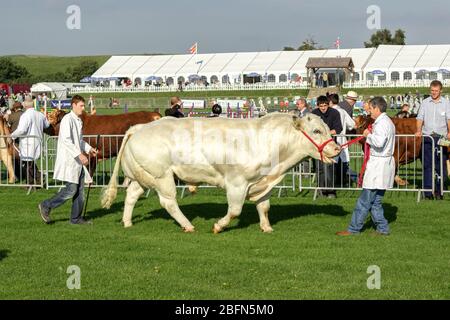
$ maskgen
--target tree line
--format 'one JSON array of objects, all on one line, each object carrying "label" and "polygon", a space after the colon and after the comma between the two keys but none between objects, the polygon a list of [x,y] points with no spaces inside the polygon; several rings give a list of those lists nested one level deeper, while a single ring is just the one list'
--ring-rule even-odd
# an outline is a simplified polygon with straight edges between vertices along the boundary
[{"label": "tree line", "polygon": [[[404,30],[400,29],[395,31],[394,35],[392,35],[391,31],[387,29],[379,30],[372,35],[369,41],[363,43],[366,48],[377,47],[380,45],[406,45],[406,35]],[[296,48],[294,47],[286,46],[282,49],[285,51],[297,51],[315,50],[324,49],[314,38],[314,37],[310,35]]]},{"label": "tree line", "polygon": [[90,76],[99,68],[97,61],[87,59],[82,61],[77,65],[73,67],[67,67],[64,72],[59,71],[54,73],[42,74],[36,75],[29,72],[26,67],[18,64],[9,57],[0,57],[0,82],[3,83],[13,84],[20,83],[29,83],[29,84],[41,82],[78,82],[85,77]]}]

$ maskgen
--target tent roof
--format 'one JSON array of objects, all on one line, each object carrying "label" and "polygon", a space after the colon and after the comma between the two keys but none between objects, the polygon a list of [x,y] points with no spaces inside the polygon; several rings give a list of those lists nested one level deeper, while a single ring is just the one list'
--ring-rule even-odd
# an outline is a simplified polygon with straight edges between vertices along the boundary
[{"label": "tent roof", "polygon": [[47,82],[40,82],[42,83],[37,83],[32,85],[31,90],[31,92],[55,92],[66,91],[67,89],[66,87],[61,84],[57,83]]},{"label": "tent roof", "polygon": [[306,68],[316,68],[314,69],[321,68],[353,68],[354,66],[352,59],[353,58],[323,58],[325,57],[317,58],[313,57],[309,58],[306,64]]}]

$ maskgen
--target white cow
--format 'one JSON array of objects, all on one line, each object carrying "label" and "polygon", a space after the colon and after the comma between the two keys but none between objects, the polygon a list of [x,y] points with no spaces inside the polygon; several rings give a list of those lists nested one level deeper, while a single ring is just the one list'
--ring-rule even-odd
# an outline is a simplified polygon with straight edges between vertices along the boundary
[{"label": "white cow", "polygon": [[258,119],[190,118],[178,119],[169,117],[147,124],[134,126],[128,130],[121,147],[110,182],[101,199],[103,208],[109,208],[117,195],[117,178],[121,164],[125,176],[132,181],[127,189],[123,219],[124,227],[130,227],[134,205],[146,188],[154,188],[158,194],[161,206],[179,223],[185,232],[194,232],[194,227],[181,211],[176,200],[176,188],[174,175],[191,185],[205,183],[226,189],[228,203],[228,213],[214,225],[213,232],[218,233],[229,224],[230,220],[240,215],[244,201],[248,199],[255,202],[260,219],[260,228],[265,232],[273,231],[268,219],[270,204],[269,199],[272,188],[280,182],[288,171],[306,157],[321,159],[326,163],[333,163],[332,158],[339,154],[341,148],[332,141],[329,128],[319,117],[310,114],[302,118],[286,114],[274,113]]}]

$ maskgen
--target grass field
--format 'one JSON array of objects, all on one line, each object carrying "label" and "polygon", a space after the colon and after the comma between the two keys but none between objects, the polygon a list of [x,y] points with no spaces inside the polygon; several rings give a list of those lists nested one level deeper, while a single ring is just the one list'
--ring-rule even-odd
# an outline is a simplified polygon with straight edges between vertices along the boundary
[{"label": "grass field", "polygon": [[78,65],[81,61],[88,60],[93,60],[97,62],[100,66],[106,62],[111,56],[82,56],[68,57],[46,56],[18,55],[12,55],[14,56],[9,56],[14,62],[27,68],[30,73],[36,76],[51,74],[58,72],[65,72],[68,67],[74,67]]},{"label": "grass field", "polygon": [[[336,231],[346,229],[358,193],[339,193],[337,200],[322,199],[314,202],[310,194],[289,193],[287,197],[273,197],[270,218],[275,231],[272,235],[259,232],[258,218],[254,204],[246,203],[242,214],[224,233],[217,235],[211,233],[212,224],[227,212],[224,193],[219,190],[200,190],[196,196],[189,196],[179,201],[181,209],[196,227],[196,234],[185,234],[159,205],[155,195],[140,200],[136,205],[132,228],[124,229],[120,224],[124,191],[120,192],[117,200],[110,211],[99,208],[99,190],[91,191],[88,214],[95,224],[91,226],[73,226],[68,224],[70,205],[66,204],[52,212],[53,225],[43,225],[36,208],[38,202],[52,195],[54,191],[39,190],[26,197],[25,191],[11,188],[0,188],[0,197],[4,199],[0,214],[2,229],[0,236],[0,298],[29,299],[289,299],[450,299],[450,276],[448,243],[450,242],[448,200],[416,204],[413,195],[399,194],[387,194],[385,201],[385,208],[392,234],[387,237],[373,236],[370,222],[362,235],[342,239],[334,235]],[[81,268],[81,290],[70,290],[65,286],[69,275],[66,271],[71,264]],[[379,265],[381,272],[381,290],[369,290],[366,285],[369,275],[366,271],[370,265]]]}]

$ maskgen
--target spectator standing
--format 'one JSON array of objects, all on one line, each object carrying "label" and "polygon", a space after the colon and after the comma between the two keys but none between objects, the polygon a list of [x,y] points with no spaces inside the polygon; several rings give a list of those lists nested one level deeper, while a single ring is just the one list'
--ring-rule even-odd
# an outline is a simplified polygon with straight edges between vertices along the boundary
[{"label": "spectator standing", "polygon": [[183,118],[184,116],[184,114],[180,111],[181,109],[182,102],[180,98],[178,97],[173,97],[170,99],[171,107],[168,109],[166,109],[165,114],[165,116],[170,116],[178,118]]},{"label": "spectator standing", "polygon": [[350,91],[344,96],[344,100],[339,103],[339,106],[347,112],[352,119],[353,117],[354,107],[356,103],[358,96],[356,92],[354,91]]},{"label": "spectator standing", "polygon": [[11,134],[11,138],[14,140],[21,136],[19,144],[20,153],[21,167],[27,172],[27,184],[40,184],[40,174],[35,162],[41,156],[41,147],[43,139],[43,132],[44,128],[48,128],[50,124],[43,114],[35,110],[32,99],[28,96],[23,104],[25,108],[25,112],[21,116],[16,130]]},{"label": "spectator standing", "polygon": [[296,106],[297,108],[296,113],[298,117],[302,117],[306,115],[308,113],[310,113],[310,110],[308,109],[307,102],[305,98],[301,98],[296,101]]},{"label": "spectator standing", "polygon": [[323,87],[328,87],[328,73],[326,72],[324,72],[322,78],[323,76]]},{"label": "spectator standing", "polygon": [[[349,168],[350,156],[348,148],[344,148],[336,159],[337,163],[335,165],[335,174],[336,184],[341,187],[348,186],[349,180]],[[345,134],[346,132],[355,128],[355,121],[349,116],[347,112],[338,105],[339,101],[339,94],[329,94],[330,107],[335,110],[339,112],[342,129],[342,134]],[[347,138],[344,136],[338,136],[336,139],[338,144],[341,145],[347,143]]]},{"label": "spectator standing", "polygon": [[[330,129],[330,134],[334,135],[342,133],[342,126],[340,118],[340,115],[338,111],[329,107],[329,102],[327,96],[319,96],[317,99],[317,104],[318,108],[314,109],[311,113],[320,117]],[[336,191],[331,189],[334,185],[334,168],[333,164],[326,164],[320,161],[317,161],[317,174],[319,183],[319,187],[324,188],[330,188],[322,190],[322,195],[331,198],[336,198]]]},{"label": "spectator standing", "polygon": [[[444,165],[441,172],[440,158],[442,154],[444,161],[449,158],[447,148],[443,148],[438,145],[438,139],[443,136],[450,140],[450,104],[448,100],[441,96],[442,88],[442,83],[437,80],[431,81],[430,89],[431,95],[422,102],[417,118],[416,123],[417,127],[416,136],[419,137],[426,135],[431,137],[424,137],[422,145],[423,151],[423,185],[424,189],[434,189],[434,196],[430,191],[425,192],[425,198],[431,200],[433,199],[442,200],[443,196],[440,188],[445,181],[441,181],[441,177],[447,177],[447,167]],[[432,185],[433,175],[435,176],[435,186]],[[434,173],[433,170],[433,162],[434,164]]]}]

